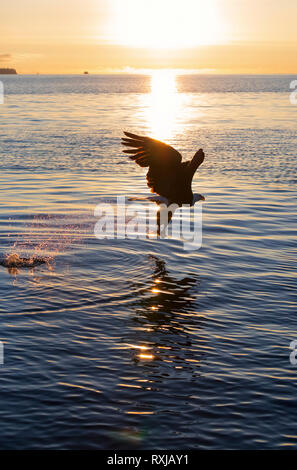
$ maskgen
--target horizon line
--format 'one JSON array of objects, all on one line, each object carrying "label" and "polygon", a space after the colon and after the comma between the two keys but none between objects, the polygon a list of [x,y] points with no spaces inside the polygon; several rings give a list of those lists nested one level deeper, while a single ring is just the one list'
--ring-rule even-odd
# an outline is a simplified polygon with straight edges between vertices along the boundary
[{"label": "horizon line", "polygon": [[235,72],[209,71],[189,70],[185,69],[163,68],[155,68],[153,69],[144,70],[138,71],[107,71],[96,72],[88,71],[87,75],[85,71],[79,72],[19,72],[18,70],[16,74],[0,74],[0,76],[7,76],[14,77],[18,75],[75,75],[79,76],[83,75],[87,76],[90,75],[94,76],[103,75],[137,75],[148,76],[158,71],[166,71],[174,73],[177,75],[243,75],[256,76],[261,75],[265,76],[278,75],[297,75],[297,70],[294,72]]}]

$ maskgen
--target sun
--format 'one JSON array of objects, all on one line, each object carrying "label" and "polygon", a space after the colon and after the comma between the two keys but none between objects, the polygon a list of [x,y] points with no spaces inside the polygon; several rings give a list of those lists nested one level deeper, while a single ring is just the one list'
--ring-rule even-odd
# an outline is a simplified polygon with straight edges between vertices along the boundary
[{"label": "sun", "polygon": [[216,0],[114,0],[114,12],[109,34],[113,41],[118,44],[136,47],[141,47],[159,49],[172,49],[187,48],[202,45],[218,43],[220,39],[220,24],[218,12],[216,8]]}]

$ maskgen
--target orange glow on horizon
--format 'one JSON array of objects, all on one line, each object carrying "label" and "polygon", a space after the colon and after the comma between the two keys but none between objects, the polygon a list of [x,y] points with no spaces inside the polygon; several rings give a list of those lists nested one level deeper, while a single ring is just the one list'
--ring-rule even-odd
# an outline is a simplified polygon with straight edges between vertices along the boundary
[{"label": "orange glow on horizon", "polygon": [[3,2],[1,9],[2,25],[0,67],[16,68],[18,73],[63,74],[82,74],[84,70],[94,73],[125,73],[164,68],[207,73],[288,73],[295,74],[297,70],[297,31],[295,21],[297,10],[297,2],[291,2],[287,8],[276,0],[270,0],[268,9],[267,3],[256,0],[243,1],[227,0],[183,0],[74,0],[38,2],[15,0],[12,2]]}]

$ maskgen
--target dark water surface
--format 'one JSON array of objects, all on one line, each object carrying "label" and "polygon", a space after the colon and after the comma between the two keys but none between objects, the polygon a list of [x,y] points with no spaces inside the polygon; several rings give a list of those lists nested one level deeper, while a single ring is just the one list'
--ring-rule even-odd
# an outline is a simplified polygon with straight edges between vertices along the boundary
[{"label": "dark water surface", "polygon": [[[290,341],[297,339],[296,296],[296,108],[289,101],[291,76],[199,76],[173,77],[165,72],[152,76],[26,76],[4,77],[5,103],[0,106],[0,128],[1,182],[0,255],[48,256],[48,263],[31,268],[0,266],[0,338],[4,344],[4,364],[0,366],[0,449],[236,449],[297,448],[297,366],[290,363]],[[193,188],[207,198],[203,208],[203,243],[200,250],[187,252],[177,240],[97,240],[93,233],[96,220],[94,209],[99,202],[114,201],[117,195],[147,195],[143,170],[136,167],[122,155],[119,140],[123,129],[150,135],[168,141],[189,159],[200,146],[206,151],[206,161],[195,177]]]}]

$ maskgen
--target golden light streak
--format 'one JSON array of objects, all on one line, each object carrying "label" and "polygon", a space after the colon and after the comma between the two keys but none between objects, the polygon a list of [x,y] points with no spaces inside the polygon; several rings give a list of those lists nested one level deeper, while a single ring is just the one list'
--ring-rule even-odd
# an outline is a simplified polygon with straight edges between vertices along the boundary
[{"label": "golden light streak", "polygon": [[148,346],[140,345],[128,344],[128,346],[131,346],[129,347],[137,349],[146,350],[150,348]]},{"label": "golden light streak", "polygon": [[160,293],[160,290],[159,290],[155,288],[153,288],[152,291],[152,293]]},{"label": "golden light streak", "polygon": [[150,354],[140,354],[137,356],[139,359],[148,360],[153,360],[154,358],[154,356]]},{"label": "golden light streak", "polygon": [[176,124],[177,118],[182,106],[182,96],[177,92],[176,77],[175,71],[169,70],[157,70],[152,72],[151,79],[151,93],[147,96],[146,110],[146,118],[148,125],[150,128],[152,137],[161,140],[165,140],[170,138],[173,136]]}]

